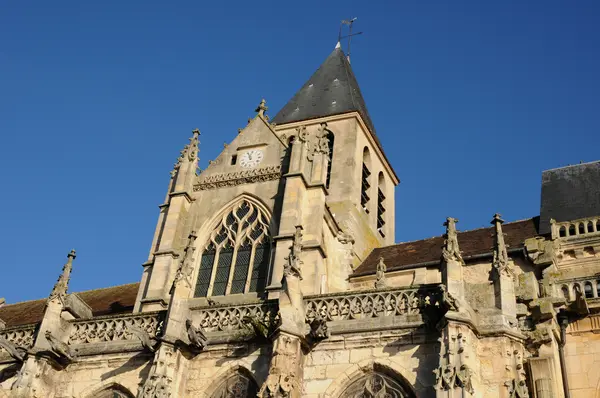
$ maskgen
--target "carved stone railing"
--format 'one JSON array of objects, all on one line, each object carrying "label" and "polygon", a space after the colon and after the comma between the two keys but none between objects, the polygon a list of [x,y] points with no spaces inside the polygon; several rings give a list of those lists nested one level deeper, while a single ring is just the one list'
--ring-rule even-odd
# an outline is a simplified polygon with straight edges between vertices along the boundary
[{"label": "carved stone railing", "polygon": [[584,218],[576,220],[564,222],[557,222],[551,219],[551,233],[552,239],[563,238],[570,238],[588,235],[600,232],[600,215],[595,217]]},{"label": "carved stone railing", "polygon": [[220,331],[233,332],[247,329],[251,327],[247,321],[254,319],[259,321],[267,325],[271,325],[278,322],[279,318],[277,303],[276,301],[267,301],[260,303],[246,304],[226,306],[210,307],[204,307],[193,311],[199,314],[199,324],[206,332],[216,332]]},{"label": "carved stone railing", "polygon": [[575,300],[577,290],[579,290],[586,299],[596,299],[600,298],[600,278],[591,276],[587,278],[579,278],[560,282],[555,284],[557,291],[554,293],[559,297],[564,297],[567,302],[571,302]]},{"label": "carved stone railing", "polygon": [[104,342],[134,340],[138,339],[127,329],[132,326],[145,330],[149,334],[150,338],[154,338],[160,335],[162,331],[164,313],[146,313],[139,314],[105,317],[88,320],[78,320],[72,321],[73,327],[69,339],[69,344],[82,344]]},{"label": "carved stone railing", "polygon": [[306,317],[309,322],[318,317],[327,321],[352,320],[374,318],[388,316],[420,314],[428,307],[439,307],[441,295],[438,285],[432,285],[413,288],[392,289],[348,292],[327,295],[311,296],[305,298],[306,308]]},{"label": "carved stone railing", "polygon": [[33,347],[36,325],[28,325],[20,327],[15,327],[7,329],[0,330],[0,336],[17,346],[26,349]]}]

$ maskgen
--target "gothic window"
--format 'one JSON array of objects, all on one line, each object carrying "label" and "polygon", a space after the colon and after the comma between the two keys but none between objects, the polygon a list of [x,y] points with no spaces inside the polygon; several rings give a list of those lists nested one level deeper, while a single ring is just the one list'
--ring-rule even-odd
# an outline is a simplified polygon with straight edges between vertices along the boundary
[{"label": "gothic window", "polygon": [[265,286],[271,250],[267,217],[261,209],[246,199],[237,203],[225,214],[211,234],[202,253],[195,292],[195,297],[202,297],[263,291]]},{"label": "gothic window", "polygon": [[586,282],[584,286],[585,297],[588,298],[593,298],[593,288],[591,283],[590,282]]},{"label": "gothic window", "polygon": [[327,135],[328,143],[329,154],[329,158],[327,170],[326,183],[326,187],[329,188],[331,177],[331,172],[333,160],[334,137],[333,133],[330,130]]},{"label": "gothic window", "polygon": [[124,389],[119,387],[111,387],[93,395],[94,397],[95,398],[132,398],[133,396]]},{"label": "gothic window", "polygon": [[386,211],[384,202],[386,198],[384,193],[385,189],[385,180],[382,172],[380,172],[378,178],[378,187],[377,210],[377,230],[382,237],[385,237],[385,231],[384,227],[386,223],[384,216],[385,211]]},{"label": "gothic window", "polygon": [[369,151],[366,146],[363,151],[362,173],[361,184],[361,205],[365,212],[369,213],[368,203],[370,199],[369,194],[370,183],[369,182],[369,177],[371,173],[369,169],[370,167],[370,156]]},{"label": "gothic window", "polygon": [[411,398],[415,397],[414,393],[400,382],[384,373],[372,370],[350,384],[341,395],[342,398]]},{"label": "gothic window", "polygon": [[258,392],[258,386],[251,378],[241,373],[237,373],[226,379],[218,386],[213,395],[212,398],[243,398],[256,397]]}]

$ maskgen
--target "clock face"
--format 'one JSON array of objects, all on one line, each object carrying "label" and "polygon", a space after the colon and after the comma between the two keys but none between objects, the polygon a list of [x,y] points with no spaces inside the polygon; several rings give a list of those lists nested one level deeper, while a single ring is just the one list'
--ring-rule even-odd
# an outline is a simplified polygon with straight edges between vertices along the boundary
[{"label": "clock face", "polygon": [[262,160],[264,156],[263,152],[257,149],[253,149],[248,151],[243,154],[240,160],[240,166],[247,168],[252,168],[257,166]]}]

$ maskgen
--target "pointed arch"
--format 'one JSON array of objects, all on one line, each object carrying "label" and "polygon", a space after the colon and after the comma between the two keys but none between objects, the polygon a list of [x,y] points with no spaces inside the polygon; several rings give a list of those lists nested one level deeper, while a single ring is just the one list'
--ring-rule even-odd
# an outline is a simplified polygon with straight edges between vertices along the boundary
[{"label": "pointed arch", "polygon": [[244,367],[238,364],[233,366],[213,379],[221,382],[214,383],[214,387],[212,387],[207,391],[205,396],[211,398],[252,398],[256,397],[259,389],[258,384],[250,371]]},{"label": "pointed arch", "polygon": [[97,386],[93,389],[91,393],[84,394],[83,397],[94,398],[133,398],[136,396],[130,392],[127,388],[120,384],[115,382],[109,382],[98,387]]},{"label": "pointed arch", "polygon": [[262,292],[266,286],[267,276],[271,257],[272,241],[271,243],[272,219],[271,214],[267,207],[255,196],[247,194],[242,194],[227,204],[210,220],[201,228],[202,234],[197,252],[201,253],[196,274],[196,285],[194,293],[194,297],[203,297],[254,292]]},{"label": "pointed arch", "polygon": [[380,360],[376,362],[365,360],[360,363],[352,365],[341,374],[327,389],[324,396],[332,398],[372,398],[377,396],[381,396],[393,398],[416,398],[417,396],[415,389],[420,390],[422,386],[418,379],[413,381],[417,384],[413,387],[403,374],[404,372],[393,362],[389,360]]}]

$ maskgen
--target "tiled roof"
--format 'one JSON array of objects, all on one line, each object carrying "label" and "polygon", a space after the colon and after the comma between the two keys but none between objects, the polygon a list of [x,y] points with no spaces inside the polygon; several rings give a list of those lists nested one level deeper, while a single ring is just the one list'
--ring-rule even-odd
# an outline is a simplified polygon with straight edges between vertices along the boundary
[{"label": "tiled roof", "polygon": [[550,233],[550,219],[552,218],[559,222],[573,220],[600,215],[600,161],[585,163],[544,171],[542,175],[542,187],[540,217],[540,233],[545,234]]},{"label": "tiled roof", "polygon": [[[138,291],[139,283],[127,284],[75,293],[91,307],[94,316],[132,312]],[[42,299],[5,305],[0,308],[0,318],[5,322],[7,327],[29,324],[40,322],[44,314],[46,299]]]},{"label": "tiled roof", "polygon": [[[420,264],[438,262],[441,257],[444,240],[443,235],[431,238],[417,241],[402,243],[374,249],[355,271],[352,276],[365,275],[375,273],[379,258],[383,257],[388,271],[411,268]],[[458,233],[458,241],[463,258],[467,259],[472,256],[489,253],[493,251],[493,227],[471,230]],[[503,224],[503,231],[505,235],[505,241],[510,249],[522,247],[525,239],[538,235],[537,228],[539,217]]]}]

